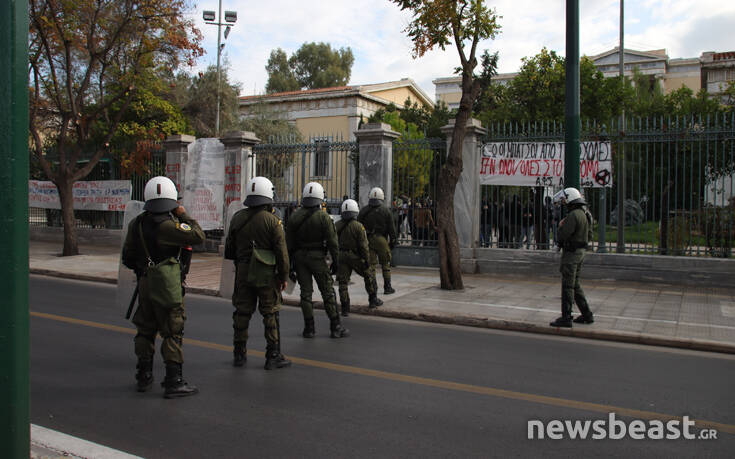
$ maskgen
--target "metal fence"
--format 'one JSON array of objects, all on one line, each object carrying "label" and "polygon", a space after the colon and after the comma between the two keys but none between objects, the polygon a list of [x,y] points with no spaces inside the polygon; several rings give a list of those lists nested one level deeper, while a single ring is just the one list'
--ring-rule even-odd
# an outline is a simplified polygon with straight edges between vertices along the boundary
[{"label": "metal fence", "polygon": [[[132,192],[131,199],[143,201],[145,184],[150,178],[161,175],[165,175],[165,151],[161,144],[155,144],[147,157],[139,158],[140,162],[136,167],[125,166],[126,159],[122,156],[103,157],[83,181],[110,180],[131,180],[132,186]],[[74,212],[77,228],[90,228],[121,229],[123,222],[123,212],[113,211],[87,210],[75,210]],[[60,209],[46,209],[29,207],[29,225],[39,227],[63,227]],[[53,155],[49,155],[48,159],[53,163],[54,159]],[[83,165],[85,161],[80,161],[79,166]]]},{"label": "metal fence", "polygon": [[291,143],[285,140],[278,143],[259,144],[252,148],[256,159],[256,175],[268,177],[273,183],[275,188],[275,207],[280,210],[285,220],[300,203],[303,189],[306,183],[317,182],[324,186],[327,209],[330,214],[338,214],[340,205],[345,197],[357,199],[359,178],[359,151],[357,142],[337,139],[331,136],[311,137],[307,143]]},{"label": "metal fence", "polygon": [[[585,124],[582,130],[581,141],[610,141],[613,155],[613,186],[609,188],[583,188],[584,194],[595,220],[595,238],[592,249],[602,252],[730,257],[735,236],[735,204],[733,198],[735,175],[735,114],[708,117],[662,118],[617,120],[605,125]],[[482,186],[480,242],[481,246],[535,249],[554,249],[558,222],[563,216],[550,202],[550,197],[558,189],[551,187]],[[554,122],[525,124],[498,123],[488,126],[487,142],[561,142],[564,138],[563,125]],[[618,202],[623,202],[623,227],[618,228]]]},{"label": "metal fence", "polygon": [[393,159],[392,192],[393,200],[391,206],[399,236],[398,244],[403,246],[432,247],[437,246],[436,227],[436,203],[438,180],[440,169],[446,157],[447,144],[445,139],[437,138],[416,140],[406,140],[398,139],[393,142]]}]

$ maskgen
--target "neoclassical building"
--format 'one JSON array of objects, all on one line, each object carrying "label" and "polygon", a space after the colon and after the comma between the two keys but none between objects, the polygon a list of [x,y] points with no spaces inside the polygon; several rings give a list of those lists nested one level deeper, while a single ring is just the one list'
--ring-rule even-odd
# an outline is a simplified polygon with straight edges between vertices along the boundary
[{"label": "neoclassical building", "polygon": [[274,112],[295,125],[305,138],[329,136],[346,140],[355,140],[354,133],[358,128],[361,117],[365,121],[378,110],[394,103],[400,110],[407,99],[429,108],[433,107],[434,103],[426,93],[409,77],[396,81],[374,84],[336,87],[239,97],[240,115],[247,118],[259,104],[265,105],[269,111]]},{"label": "neoclassical building", "polygon": [[[635,69],[660,83],[665,94],[685,86],[696,92],[704,88],[713,96],[720,95],[729,81],[735,81],[735,51],[727,52],[704,52],[700,57],[670,59],[665,49],[642,51],[624,49],[624,74],[631,77]],[[447,77],[434,80],[437,101],[444,101],[451,108],[457,108],[461,94],[461,77]],[[589,57],[606,78],[619,75],[619,46],[608,51]],[[515,77],[517,73],[496,74],[493,80],[506,84]]]}]

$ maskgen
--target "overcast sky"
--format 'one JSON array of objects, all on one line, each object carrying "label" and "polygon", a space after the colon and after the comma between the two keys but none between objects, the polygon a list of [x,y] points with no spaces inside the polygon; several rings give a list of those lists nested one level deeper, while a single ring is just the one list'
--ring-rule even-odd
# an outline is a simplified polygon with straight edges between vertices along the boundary
[{"label": "overcast sky", "polygon": [[[403,31],[412,17],[387,0],[222,0],[222,10],[237,10],[238,19],[227,40],[222,55],[231,63],[230,78],[242,84],[241,95],[263,94],[267,80],[265,66],[271,50],[281,47],[290,55],[306,42],[327,42],[334,48],[351,48],[355,58],[350,81],[352,85],[376,83],[411,78],[433,99],[434,91],[433,79],[450,76],[459,63],[456,49],[436,50],[418,59],[411,58],[412,44]],[[625,2],[625,47],[639,50],[666,49],[670,58],[699,57],[703,51],[735,51],[735,0],[637,0]],[[536,55],[543,46],[565,55],[565,0],[502,0],[485,3],[496,9],[502,29],[496,40],[482,42],[480,48],[499,53],[499,72],[517,72],[523,57]],[[580,54],[594,55],[618,46],[619,0],[580,0]],[[216,64],[217,26],[203,24],[202,10],[218,10],[218,0],[198,0],[194,16],[204,36],[205,56],[199,60],[199,68]]]}]

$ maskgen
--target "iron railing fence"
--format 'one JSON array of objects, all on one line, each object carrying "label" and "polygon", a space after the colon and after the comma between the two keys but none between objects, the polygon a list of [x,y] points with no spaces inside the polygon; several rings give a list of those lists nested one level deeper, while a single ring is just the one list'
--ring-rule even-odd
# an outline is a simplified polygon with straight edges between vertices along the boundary
[{"label": "iron railing fence", "polygon": [[276,139],[277,143],[260,144],[253,147],[256,163],[255,171],[257,175],[269,178],[275,187],[274,205],[286,220],[290,214],[300,203],[304,186],[310,182],[318,182],[324,187],[327,211],[331,214],[339,214],[339,208],[345,197],[356,199],[359,194],[359,175],[358,168],[359,149],[356,141],[348,141],[329,135],[311,137],[307,142],[292,142],[282,139]]},{"label": "iron railing fence", "polygon": [[[130,155],[121,154],[102,158],[83,181],[110,180],[131,180],[132,186],[131,199],[143,201],[145,184],[150,178],[161,175],[165,175],[166,162],[165,157],[165,150],[161,143],[155,143],[148,151],[147,155],[137,159],[138,165],[131,164]],[[118,229],[122,228],[124,212],[114,211],[86,210],[75,210],[74,214],[77,228],[93,228]],[[63,227],[60,209],[46,209],[29,207],[29,226]],[[54,163],[55,157],[52,151],[47,158]],[[80,161],[81,165],[86,161]]]},{"label": "iron railing fence", "polygon": [[436,227],[436,208],[438,181],[441,167],[446,160],[447,144],[445,139],[433,138],[414,140],[407,140],[399,138],[393,142],[392,202],[391,206],[399,238],[398,243],[403,246],[432,247],[437,246]]},{"label": "iron railing fence", "polygon": [[[582,126],[581,141],[607,141],[611,143],[613,165],[612,188],[585,187],[583,191],[595,220],[593,249],[602,252],[730,257],[735,236],[735,206],[733,185],[735,181],[735,113],[715,116],[640,118],[629,118],[624,121],[614,120],[606,125],[587,123]],[[558,222],[563,216],[550,202],[550,197],[561,187],[547,186],[532,187],[486,185],[482,187],[480,242],[481,246],[538,249],[554,249]],[[564,142],[564,131],[561,123],[499,123],[488,126],[487,142]],[[621,244],[617,225],[619,200],[623,202],[624,216]]]}]

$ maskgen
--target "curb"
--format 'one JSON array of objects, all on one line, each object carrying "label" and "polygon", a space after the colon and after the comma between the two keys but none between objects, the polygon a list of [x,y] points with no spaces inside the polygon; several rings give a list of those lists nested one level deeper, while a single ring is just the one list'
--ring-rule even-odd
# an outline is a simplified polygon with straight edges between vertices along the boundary
[{"label": "curb", "polygon": [[[481,318],[469,316],[451,316],[421,313],[404,312],[379,308],[370,309],[366,305],[352,304],[350,313],[373,316],[454,325],[521,332],[627,343],[731,354],[735,354],[735,344],[705,340],[687,339],[613,331],[557,328],[510,320],[490,318]],[[69,279],[117,284],[116,279],[97,276],[66,273],[51,270],[32,268],[29,273]],[[187,287],[187,293],[211,296],[218,296],[219,291],[214,289],[195,287]],[[283,305],[298,307],[299,301],[284,298]],[[323,302],[314,302],[314,309],[323,309]]]}]

